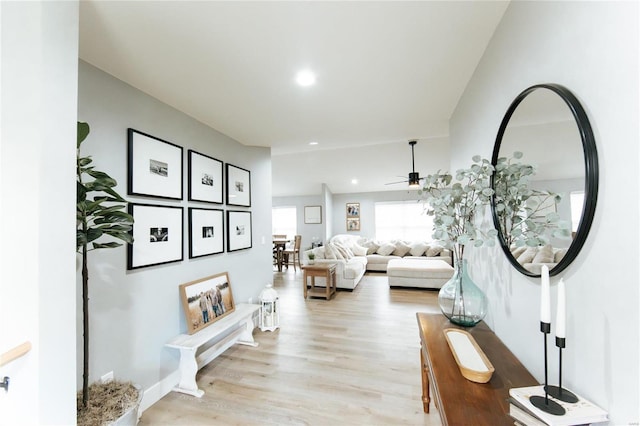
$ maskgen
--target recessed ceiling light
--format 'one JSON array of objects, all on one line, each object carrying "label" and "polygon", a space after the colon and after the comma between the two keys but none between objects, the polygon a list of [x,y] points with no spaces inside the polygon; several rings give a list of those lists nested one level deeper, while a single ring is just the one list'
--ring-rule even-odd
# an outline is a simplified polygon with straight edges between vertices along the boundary
[{"label": "recessed ceiling light", "polygon": [[316,77],[315,73],[314,73],[309,70],[302,70],[297,73],[296,78],[296,82],[301,86],[310,86],[316,83]]},{"label": "recessed ceiling light", "polygon": [[314,145],[318,145],[318,142],[316,141],[313,141],[309,142],[309,145],[316,146]]},{"label": "recessed ceiling light", "polygon": [[358,180],[354,178],[354,179],[351,180],[351,183],[355,185],[358,184]]}]

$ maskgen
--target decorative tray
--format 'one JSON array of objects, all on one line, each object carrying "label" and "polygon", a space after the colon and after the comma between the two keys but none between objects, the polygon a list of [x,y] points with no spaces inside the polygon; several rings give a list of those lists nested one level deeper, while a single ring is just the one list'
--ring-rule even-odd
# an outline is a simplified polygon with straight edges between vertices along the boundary
[{"label": "decorative tray", "polygon": [[495,369],[494,368],[471,334],[465,331],[458,329],[448,328],[443,330],[445,337],[463,377],[471,381],[479,383],[485,383],[489,381]]}]

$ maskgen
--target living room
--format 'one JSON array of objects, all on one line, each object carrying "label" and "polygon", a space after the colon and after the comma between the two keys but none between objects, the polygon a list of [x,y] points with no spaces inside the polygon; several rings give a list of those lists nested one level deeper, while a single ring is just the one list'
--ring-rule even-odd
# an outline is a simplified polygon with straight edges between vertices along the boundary
[{"label": "living room", "polygon": [[[32,424],[74,424],[77,391],[81,378],[81,306],[76,265],[71,232],[73,216],[76,120],[87,121],[93,127],[84,154],[93,156],[99,169],[108,170],[124,190],[127,180],[126,128],[138,129],[195,151],[202,152],[251,171],[252,248],[199,259],[193,259],[132,271],[126,269],[126,247],[93,254],[92,285],[92,380],[110,371],[144,386],[147,407],[170,391],[176,380],[177,356],[163,347],[170,338],[186,330],[177,286],[214,273],[228,271],[237,302],[255,301],[266,283],[274,280],[271,261],[272,155],[269,148],[246,146],[86,62],[79,60],[79,4],[75,2],[24,5],[1,3],[3,40],[2,49],[2,167],[0,174],[2,201],[2,299],[9,302],[2,313],[3,349],[27,339],[34,343],[30,354],[5,368],[3,375],[12,376],[12,387],[1,404],[9,418]],[[631,424],[639,421],[639,341],[638,200],[629,194],[638,194],[638,4],[634,2],[513,2],[508,7],[447,123],[451,170],[466,166],[474,154],[490,157],[503,114],[516,95],[531,85],[545,82],[562,84],[575,93],[586,110],[594,130],[599,159],[599,192],[593,225],[580,255],[561,275],[567,285],[568,315],[568,342],[564,360],[565,383],[608,411],[611,424]],[[537,319],[540,282],[516,272],[498,247],[474,251],[470,257],[476,282],[482,284],[489,299],[488,325],[537,378],[544,376]],[[305,205],[321,205],[330,223],[323,222],[322,240],[345,232],[344,204],[359,201],[362,208],[380,199],[368,193],[330,193],[319,188],[317,193],[283,201],[303,209]],[[187,208],[193,205],[185,200],[159,203]],[[372,232],[370,222],[363,221],[361,234]],[[144,198],[126,197],[134,203],[155,202]],[[143,78],[153,78],[153,70],[147,70]],[[408,195],[398,190],[396,201]],[[23,300],[35,301],[26,309]],[[624,221],[623,232],[616,226]]]}]

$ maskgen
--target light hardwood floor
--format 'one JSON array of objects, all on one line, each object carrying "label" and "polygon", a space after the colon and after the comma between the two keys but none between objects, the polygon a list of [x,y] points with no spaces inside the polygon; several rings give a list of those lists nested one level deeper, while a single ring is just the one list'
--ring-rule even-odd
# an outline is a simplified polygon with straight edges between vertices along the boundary
[{"label": "light hardwood floor", "polygon": [[202,398],[171,392],[143,413],[140,425],[206,425],[221,424],[326,425],[330,424],[377,425],[441,425],[440,418],[432,405],[431,415],[422,412],[419,355],[419,339],[415,312],[438,312],[436,290],[389,289],[386,274],[367,274],[353,292],[339,291],[334,299],[302,299],[302,272],[291,269],[274,274],[274,286],[280,297],[280,329],[274,332],[262,332],[257,328],[254,335],[259,347],[234,346],[198,372],[198,385],[206,392]]}]

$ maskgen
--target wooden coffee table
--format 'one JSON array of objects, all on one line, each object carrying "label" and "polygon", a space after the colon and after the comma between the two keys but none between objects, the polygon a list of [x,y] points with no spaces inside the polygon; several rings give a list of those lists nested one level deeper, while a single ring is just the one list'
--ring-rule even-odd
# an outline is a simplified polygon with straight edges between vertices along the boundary
[{"label": "wooden coffee table", "polygon": [[[336,294],[336,267],[335,263],[320,263],[322,264],[304,265],[301,267],[304,273],[303,280],[304,298],[306,299],[308,295],[314,297],[324,297],[328,300],[334,295]],[[326,283],[325,287],[315,286],[315,277],[322,277],[326,278]],[[307,278],[311,277],[311,284],[308,289]]]}]

